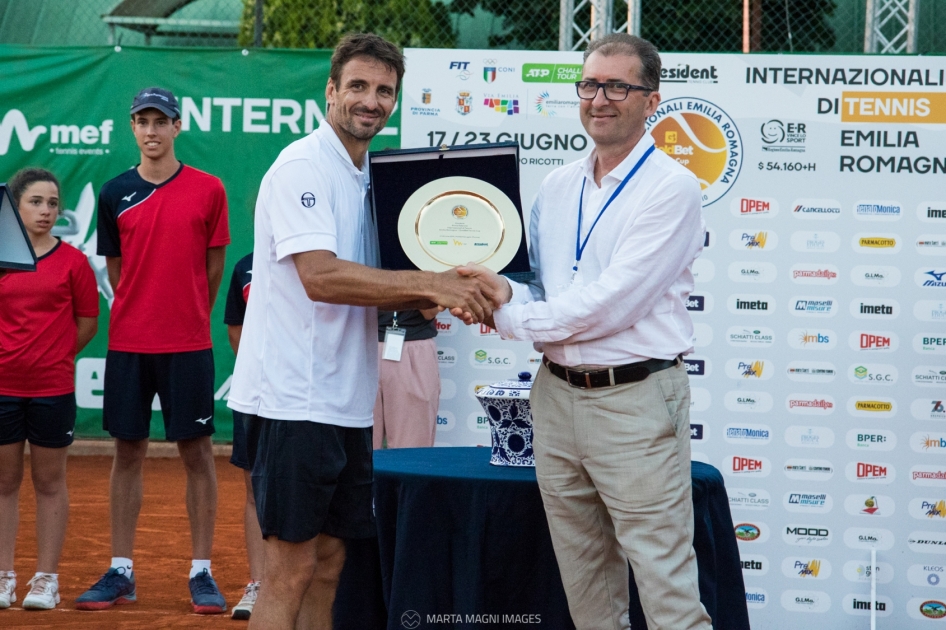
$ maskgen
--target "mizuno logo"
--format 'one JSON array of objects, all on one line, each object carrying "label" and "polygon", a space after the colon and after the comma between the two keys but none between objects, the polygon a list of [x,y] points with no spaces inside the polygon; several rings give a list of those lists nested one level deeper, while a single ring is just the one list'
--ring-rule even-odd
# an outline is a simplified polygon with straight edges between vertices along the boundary
[{"label": "mizuno logo", "polygon": [[67,435],[72,436],[74,432],[75,431],[71,430],[67,432]]},{"label": "mizuno logo", "polygon": [[213,416],[210,416],[206,418],[197,419],[195,422],[205,425],[207,422],[211,420]]},{"label": "mizuno logo", "polygon": [[[157,188],[149,192],[148,195],[143,198],[139,201],[124,208],[119,211],[118,216],[122,216],[125,212],[137,207],[146,201],[153,195],[157,192]],[[121,199],[126,202],[130,202],[133,197],[137,194],[137,190],[129,195]]]},{"label": "mizuno logo", "polygon": [[941,282],[943,281],[943,277],[946,276],[946,272],[940,272],[938,273],[934,271],[927,271],[926,274],[931,276],[935,278],[937,282]]}]

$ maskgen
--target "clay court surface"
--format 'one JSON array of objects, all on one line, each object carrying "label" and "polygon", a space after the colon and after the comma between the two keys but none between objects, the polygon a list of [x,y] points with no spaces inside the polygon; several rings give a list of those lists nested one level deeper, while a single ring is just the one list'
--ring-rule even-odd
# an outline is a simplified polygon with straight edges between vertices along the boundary
[{"label": "clay court surface", "polygon": [[[54,611],[25,611],[19,607],[28,590],[26,584],[35,571],[36,554],[34,493],[26,470],[20,498],[21,521],[16,550],[15,569],[18,576],[17,601],[10,609],[0,610],[0,628],[84,628],[245,628],[248,622],[230,620],[229,615],[194,615],[191,610],[187,581],[191,558],[189,527],[184,501],[185,477],[182,464],[178,458],[148,458],[145,463],[144,501],[138,525],[134,560],[138,603],[114,607],[105,611],[76,611],[73,601],[106,571],[110,563],[108,485],[111,456],[79,456],[68,459],[68,482],[71,504],[67,537],[59,569],[61,603]],[[244,547],[242,518],[245,493],[242,471],[229,464],[227,457],[216,457],[219,499],[212,563],[213,574],[230,607],[237,603],[249,578]]]}]

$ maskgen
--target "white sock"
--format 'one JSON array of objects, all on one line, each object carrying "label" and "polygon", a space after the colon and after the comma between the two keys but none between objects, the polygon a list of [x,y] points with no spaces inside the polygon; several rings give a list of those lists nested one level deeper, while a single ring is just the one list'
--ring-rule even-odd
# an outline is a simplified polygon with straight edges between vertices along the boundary
[{"label": "white sock", "polygon": [[112,557],[111,568],[118,569],[124,569],[124,574],[127,576],[131,574],[133,570],[133,563],[132,559],[123,557]]},{"label": "white sock", "polygon": [[211,560],[201,560],[193,559],[190,574],[191,579],[198,575],[205,569],[207,570],[208,574],[211,574]]}]

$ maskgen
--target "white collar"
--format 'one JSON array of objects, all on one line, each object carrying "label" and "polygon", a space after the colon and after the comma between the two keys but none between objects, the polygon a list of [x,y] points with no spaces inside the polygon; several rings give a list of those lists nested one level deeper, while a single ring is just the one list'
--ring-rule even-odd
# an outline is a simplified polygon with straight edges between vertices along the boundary
[{"label": "white collar", "polygon": [[367,155],[366,155],[362,169],[353,164],[351,157],[332,126],[324,119],[314,133],[321,139],[323,139],[334,149],[350,172],[354,175],[359,176],[367,176],[368,170],[367,161]]},{"label": "white collar", "polygon": [[[645,131],[641,138],[629,154],[616,167],[606,174],[602,176],[602,183],[605,178],[611,177],[621,182],[624,178],[643,155],[654,143],[653,135]],[[585,159],[582,164],[582,172],[585,177],[592,182],[594,182],[594,168],[597,155],[596,148]]]}]

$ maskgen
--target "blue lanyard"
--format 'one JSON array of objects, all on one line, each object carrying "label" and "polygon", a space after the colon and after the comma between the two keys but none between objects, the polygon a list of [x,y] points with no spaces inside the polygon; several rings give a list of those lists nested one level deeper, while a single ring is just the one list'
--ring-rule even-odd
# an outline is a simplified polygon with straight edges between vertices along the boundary
[{"label": "blue lanyard", "polygon": [[591,227],[583,242],[581,240],[580,234],[582,221],[583,209],[583,196],[586,178],[583,178],[579,203],[578,222],[576,237],[576,249],[575,264],[573,267],[573,272],[577,272],[578,268],[583,252],[594,229],[601,217],[610,205],[619,195],[627,184],[655,149],[655,145],[651,145],[648,149],[618,186],[604,205]]}]

